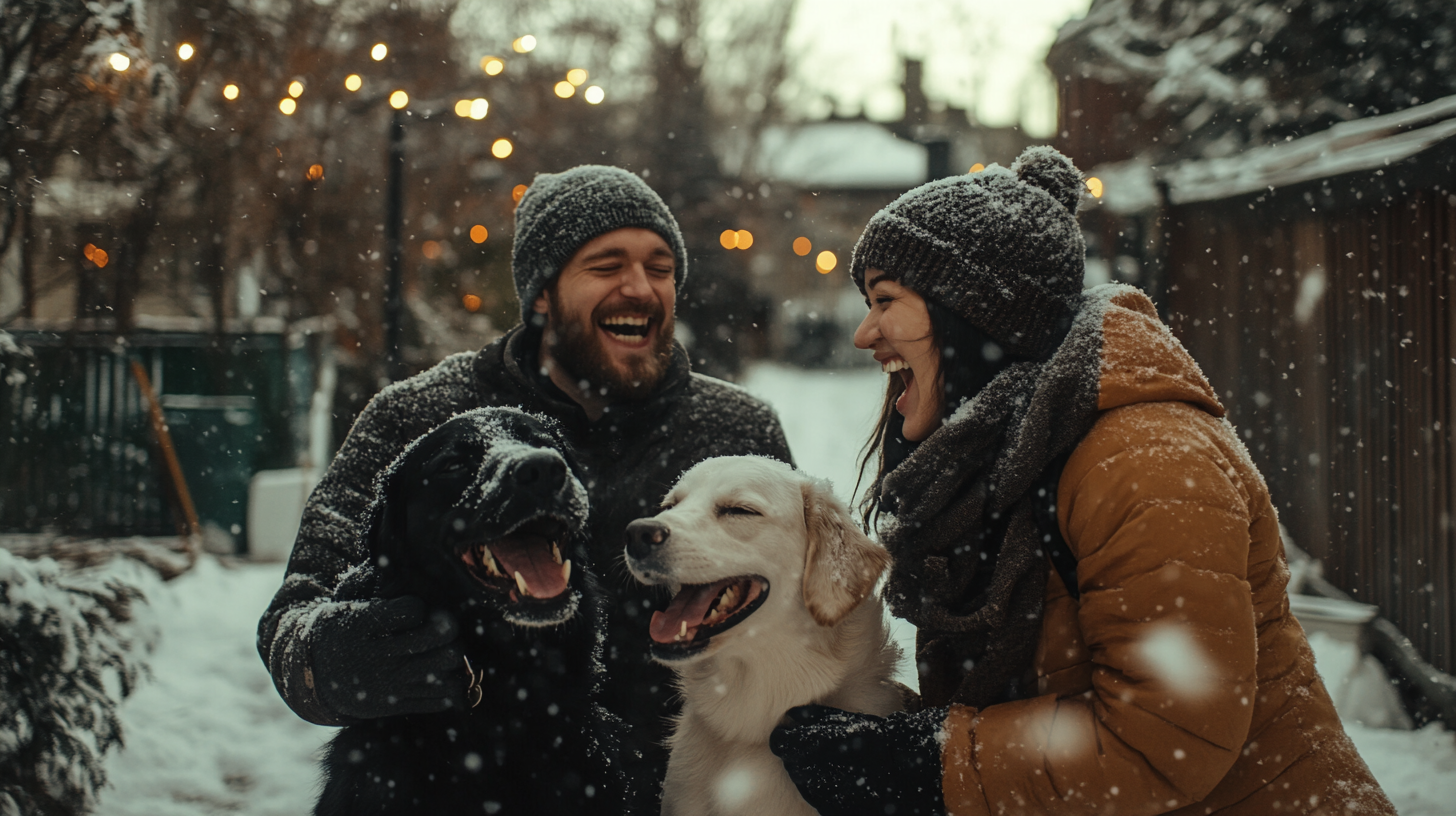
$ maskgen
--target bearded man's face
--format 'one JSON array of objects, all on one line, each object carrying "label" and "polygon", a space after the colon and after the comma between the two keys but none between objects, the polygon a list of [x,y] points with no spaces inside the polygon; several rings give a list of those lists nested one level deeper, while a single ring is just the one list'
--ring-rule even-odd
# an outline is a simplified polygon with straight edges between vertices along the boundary
[{"label": "bearded man's face", "polygon": [[649,229],[622,228],[598,236],[580,247],[532,308],[547,317],[545,348],[578,389],[613,402],[645,399],[657,385],[671,362],[675,303],[675,257],[662,237]]}]

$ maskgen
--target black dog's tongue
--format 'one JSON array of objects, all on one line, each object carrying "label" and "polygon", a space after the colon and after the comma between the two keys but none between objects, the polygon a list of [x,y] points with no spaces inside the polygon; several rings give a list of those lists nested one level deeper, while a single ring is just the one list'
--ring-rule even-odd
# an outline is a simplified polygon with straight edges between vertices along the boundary
[{"label": "black dog's tongue", "polygon": [[569,567],[564,564],[558,564],[552,554],[552,542],[545,537],[529,534],[518,534],[493,542],[488,545],[502,571],[517,584],[518,590],[524,586],[524,594],[540,599],[556,597],[568,587]]}]

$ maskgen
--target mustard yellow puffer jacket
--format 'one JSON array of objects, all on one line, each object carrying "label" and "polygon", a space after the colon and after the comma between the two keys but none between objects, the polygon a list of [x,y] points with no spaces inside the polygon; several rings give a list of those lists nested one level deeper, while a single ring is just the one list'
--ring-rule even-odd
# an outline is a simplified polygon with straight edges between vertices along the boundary
[{"label": "mustard yellow puffer jacket", "polygon": [[1073,599],[1055,573],[1050,576],[1035,668],[1040,696],[978,710],[953,705],[946,719],[943,790],[948,813],[958,816],[993,814],[1069,814],[1269,816],[1273,814],[1387,815],[1396,813],[1347,737],[1318,675],[1303,631],[1288,609],[1286,562],[1271,496],[1201,371],[1162,324],[1147,297],[1129,289],[1114,297],[1105,317],[1097,422],[1071,455],[1058,484],[1058,523],[1076,559],[1080,599]]}]

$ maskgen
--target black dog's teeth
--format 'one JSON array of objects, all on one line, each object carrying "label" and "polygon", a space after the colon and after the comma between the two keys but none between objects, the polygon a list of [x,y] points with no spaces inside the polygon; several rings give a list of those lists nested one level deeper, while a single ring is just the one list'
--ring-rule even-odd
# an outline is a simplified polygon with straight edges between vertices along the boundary
[{"label": "black dog's teeth", "polygon": [[483,545],[478,545],[478,550],[479,560],[484,567],[489,576],[502,578],[506,577],[499,567],[493,555],[487,546]]}]

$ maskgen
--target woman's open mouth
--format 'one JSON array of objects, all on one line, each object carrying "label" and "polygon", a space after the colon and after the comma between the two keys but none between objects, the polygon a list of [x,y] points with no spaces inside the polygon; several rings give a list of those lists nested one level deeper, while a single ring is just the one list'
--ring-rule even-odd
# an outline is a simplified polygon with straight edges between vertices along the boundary
[{"label": "woman's open mouth", "polygon": [[769,581],[762,576],[750,575],[725,579],[708,584],[684,585],[665,610],[654,613],[650,622],[651,650],[654,657],[665,662],[684,659],[705,649],[712,637],[727,631],[752,615],[769,595]]},{"label": "woman's open mouth", "polygon": [[617,341],[628,345],[641,346],[648,343],[653,321],[646,316],[626,315],[616,315],[599,320],[597,326],[610,337]]},{"label": "woman's open mouth", "polygon": [[460,557],[472,577],[487,588],[504,593],[512,603],[523,602],[527,599],[541,600],[556,599],[568,589],[571,573],[571,561],[562,557],[560,546],[567,529],[565,524],[553,518],[539,518],[524,523],[500,538],[467,545]]}]

